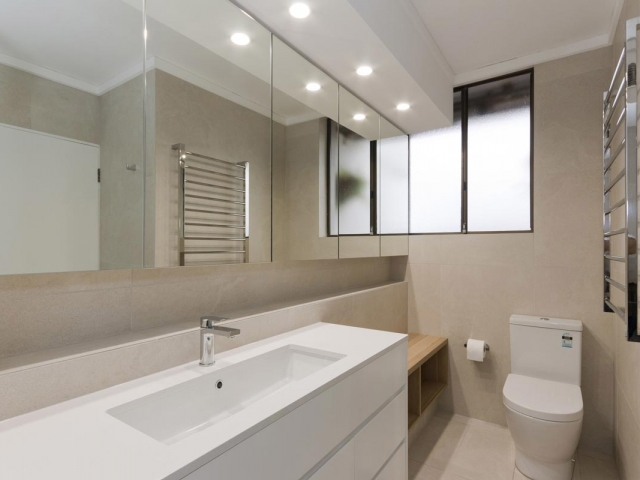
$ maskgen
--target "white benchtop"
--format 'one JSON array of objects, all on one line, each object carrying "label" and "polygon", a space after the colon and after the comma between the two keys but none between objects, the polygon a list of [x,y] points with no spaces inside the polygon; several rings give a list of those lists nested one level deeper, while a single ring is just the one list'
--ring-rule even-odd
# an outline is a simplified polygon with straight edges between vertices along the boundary
[{"label": "white benchtop", "polygon": [[[51,480],[144,480],[179,479],[220,455],[253,434],[399,344],[405,341],[407,335],[329,324],[320,323],[216,355],[216,366],[204,368],[194,362],[1,422],[0,427],[0,478],[14,480],[46,479]],[[342,359],[221,421],[172,445],[160,443],[108,414],[107,410],[120,405],[289,344],[333,352],[345,355]]]}]

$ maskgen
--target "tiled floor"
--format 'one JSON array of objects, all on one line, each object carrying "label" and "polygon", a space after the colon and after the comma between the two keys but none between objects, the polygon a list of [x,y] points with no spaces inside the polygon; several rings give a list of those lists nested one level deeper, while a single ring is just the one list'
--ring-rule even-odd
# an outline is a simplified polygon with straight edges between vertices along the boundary
[{"label": "tiled floor", "polygon": [[[508,429],[501,426],[456,415],[452,416],[438,413],[429,423],[422,434],[413,444],[409,452],[409,480],[527,480],[515,467],[515,448]],[[573,480],[620,480],[613,459],[592,457],[579,454],[577,459]]]}]

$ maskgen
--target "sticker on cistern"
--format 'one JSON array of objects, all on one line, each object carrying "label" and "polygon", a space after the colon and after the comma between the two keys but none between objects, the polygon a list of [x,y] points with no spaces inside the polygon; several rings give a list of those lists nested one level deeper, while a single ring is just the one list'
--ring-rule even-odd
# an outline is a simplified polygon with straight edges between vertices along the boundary
[{"label": "sticker on cistern", "polygon": [[565,348],[572,348],[573,338],[570,334],[565,333],[565,334],[562,335],[562,347]]}]

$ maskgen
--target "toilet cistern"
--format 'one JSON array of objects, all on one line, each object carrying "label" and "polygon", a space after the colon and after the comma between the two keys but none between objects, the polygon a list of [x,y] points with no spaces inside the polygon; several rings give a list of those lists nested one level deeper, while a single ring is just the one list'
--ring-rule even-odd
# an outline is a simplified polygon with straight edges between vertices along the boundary
[{"label": "toilet cistern", "polygon": [[220,326],[219,323],[229,320],[228,318],[211,315],[205,315],[200,318],[201,323],[200,328],[200,366],[211,366],[215,364],[214,339],[215,335],[231,338],[235,337],[242,332],[238,329]]}]

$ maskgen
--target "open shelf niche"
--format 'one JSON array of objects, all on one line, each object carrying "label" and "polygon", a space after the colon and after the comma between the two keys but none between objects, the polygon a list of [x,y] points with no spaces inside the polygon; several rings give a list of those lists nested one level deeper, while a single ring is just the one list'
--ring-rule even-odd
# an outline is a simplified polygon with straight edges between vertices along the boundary
[{"label": "open shelf niche", "polygon": [[437,399],[448,383],[448,351],[446,347],[448,343],[446,338],[410,333],[408,341],[408,428],[410,429],[431,404]]}]

